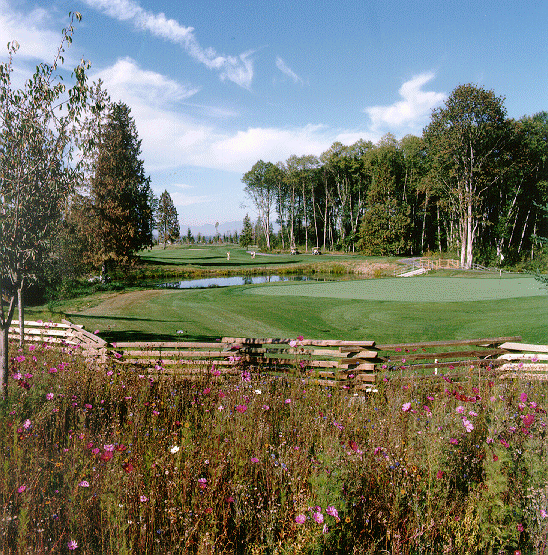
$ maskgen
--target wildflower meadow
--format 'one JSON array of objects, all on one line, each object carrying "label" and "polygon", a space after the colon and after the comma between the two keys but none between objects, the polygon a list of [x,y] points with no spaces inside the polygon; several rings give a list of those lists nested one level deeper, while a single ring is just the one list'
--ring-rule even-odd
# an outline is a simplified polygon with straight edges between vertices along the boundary
[{"label": "wildflower meadow", "polygon": [[542,381],[499,380],[495,371],[484,377],[469,369],[458,382],[442,376],[381,378],[372,394],[315,385],[296,368],[293,375],[271,376],[245,371],[227,378],[213,366],[194,380],[162,373],[161,363],[154,374],[110,360],[106,365],[82,358],[77,348],[27,344],[22,349],[13,343],[10,355],[10,381],[5,401],[0,401],[0,543],[2,553],[163,554],[308,554],[545,553],[548,529],[547,402],[548,385]]}]

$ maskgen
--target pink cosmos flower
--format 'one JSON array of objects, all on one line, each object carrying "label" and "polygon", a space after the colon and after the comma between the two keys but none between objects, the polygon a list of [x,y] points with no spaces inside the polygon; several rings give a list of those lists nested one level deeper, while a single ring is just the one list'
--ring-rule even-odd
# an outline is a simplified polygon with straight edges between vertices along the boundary
[{"label": "pink cosmos flower", "polygon": [[115,445],[113,444],[107,444],[103,446],[104,450],[108,452],[108,451],[113,452],[115,448]]},{"label": "pink cosmos flower", "polygon": [[411,403],[409,402],[402,404],[402,411],[405,412],[409,412],[411,408]]},{"label": "pink cosmos flower", "polygon": [[139,498],[140,502],[143,503],[147,502],[148,501],[148,497],[144,496],[146,495],[141,495]]},{"label": "pink cosmos flower", "polygon": [[458,445],[458,439],[452,438],[450,438],[449,441],[451,444]]},{"label": "pink cosmos flower", "polygon": [[88,481],[84,480],[82,480],[79,484],[80,487],[86,487],[84,488],[90,487],[90,485]]},{"label": "pink cosmos flower", "polygon": [[315,511],[312,516],[315,522],[319,524],[321,524],[324,522],[324,518],[323,514],[319,511]]},{"label": "pink cosmos flower", "polygon": [[471,432],[474,428],[473,424],[467,419],[465,418],[463,418],[463,425],[465,428],[467,432]]},{"label": "pink cosmos flower", "polygon": [[200,478],[199,477],[198,482],[200,489],[205,489],[207,486],[207,479],[205,478]]},{"label": "pink cosmos flower", "polygon": [[259,461],[259,459],[255,457],[253,457],[249,460],[253,463],[258,463]]},{"label": "pink cosmos flower", "polygon": [[295,522],[299,524],[304,524],[306,521],[306,516],[303,514],[298,514],[295,518]]},{"label": "pink cosmos flower", "polygon": [[335,518],[338,522],[340,520],[337,509],[333,506],[328,506],[326,509],[326,513],[331,516]]},{"label": "pink cosmos flower", "polygon": [[49,400],[53,400],[54,398],[54,394],[52,393],[47,393],[46,395],[46,399]]},{"label": "pink cosmos flower", "polygon": [[242,413],[246,411],[247,410],[247,406],[245,405],[237,405],[236,407],[236,411]]},{"label": "pink cosmos flower", "polygon": [[23,493],[27,488],[27,486],[26,485],[22,485],[17,489],[18,493]]},{"label": "pink cosmos flower", "polygon": [[465,408],[463,406],[460,406],[456,407],[455,411],[459,414],[463,414],[465,412]]},{"label": "pink cosmos flower", "polygon": [[32,427],[32,423],[30,419],[26,419],[24,423],[23,424],[23,428],[26,430],[30,429]]},{"label": "pink cosmos flower", "polygon": [[71,550],[76,550],[78,546],[77,542],[74,540],[70,540],[67,545],[68,549]]}]

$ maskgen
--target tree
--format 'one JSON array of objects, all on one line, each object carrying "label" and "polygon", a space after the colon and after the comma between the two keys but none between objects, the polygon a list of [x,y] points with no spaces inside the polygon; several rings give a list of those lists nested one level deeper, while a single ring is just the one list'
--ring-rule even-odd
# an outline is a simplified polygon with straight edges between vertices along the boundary
[{"label": "tree", "polygon": [[186,236],[188,245],[189,244],[194,243],[194,238],[191,231],[190,227],[188,227],[187,230],[187,234]]},{"label": "tree", "polygon": [[260,160],[242,177],[242,181],[245,185],[244,190],[253,202],[258,212],[258,217],[266,242],[266,248],[270,251],[270,237],[271,233],[270,222],[272,206],[274,202],[275,198],[279,168],[270,162],[266,163]]},{"label": "tree", "polygon": [[424,131],[424,135],[432,161],[435,178],[442,183],[448,195],[452,198],[460,236],[461,265],[466,268],[470,268],[473,262],[474,246],[479,226],[482,222],[486,200],[492,187],[501,180],[503,174],[508,167],[506,146],[509,139],[509,124],[503,104],[504,98],[495,96],[494,91],[488,91],[467,83],[456,88],[447,100],[444,107],[433,110],[431,122]]},{"label": "tree", "polygon": [[79,117],[86,108],[88,96],[86,72],[91,65],[82,61],[72,73],[73,84],[69,89],[61,80],[59,68],[64,63],[63,52],[72,40],[74,19],[81,20],[80,13],[70,14],[70,25],[63,30],[61,43],[52,65],[40,64],[22,89],[14,90],[12,86],[13,60],[18,48],[16,41],[8,44],[9,62],[0,64],[0,333],[0,387],[5,398],[7,388],[8,366],[8,332],[13,316],[18,290],[22,290],[25,278],[36,270],[48,249],[50,238],[57,227],[67,199],[77,180],[80,162],[74,158],[74,138]]},{"label": "tree", "polygon": [[243,221],[243,227],[242,231],[240,235],[240,245],[245,248],[246,248],[252,243],[253,239],[253,230],[252,226],[251,221],[247,213]]},{"label": "tree", "polygon": [[164,250],[166,247],[166,242],[178,240],[180,236],[180,230],[177,211],[170,195],[166,189],[161,195],[159,199],[156,214],[157,216],[156,223],[159,234],[159,240],[163,240]]},{"label": "tree", "polygon": [[88,248],[88,257],[91,263],[106,270],[111,263],[125,265],[133,261],[135,253],[140,249],[152,246],[153,213],[152,208],[152,193],[149,178],[145,176],[143,161],[140,158],[141,150],[136,127],[128,106],[121,102],[111,105],[106,124],[102,128],[98,146],[98,154],[94,173],[90,179],[89,194],[86,213],[83,218],[85,234],[93,239]]}]

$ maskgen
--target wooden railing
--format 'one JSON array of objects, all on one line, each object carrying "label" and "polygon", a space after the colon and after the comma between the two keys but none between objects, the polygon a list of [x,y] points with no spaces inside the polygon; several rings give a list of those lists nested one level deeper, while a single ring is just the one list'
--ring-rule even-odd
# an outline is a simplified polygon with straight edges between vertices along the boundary
[{"label": "wooden railing", "polygon": [[[143,373],[164,374],[193,374],[207,372],[226,374],[238,374],[245,371],[253,372],[290,373],[322,385],[343,386],[358,390],[369,389],[381,379],[395,377],[430,378],[438,374],[457,377],[464,372],[489,373],[507,378],[524,377],[541,379],[548,374],[548,346],[524,344],[519,336],[397,344],[378,344],[370,340],[359,341],[295,339],[269,339],[230,337],[208,342],[121,342],[111,344],[80,326],[64,320],[60,323],[32,321],[25,322],[25,340],[75,346],[93,364],[116,364],[139,368]],[[14,321],[9,334],[10,339],[19,339],[18,322]]]}]

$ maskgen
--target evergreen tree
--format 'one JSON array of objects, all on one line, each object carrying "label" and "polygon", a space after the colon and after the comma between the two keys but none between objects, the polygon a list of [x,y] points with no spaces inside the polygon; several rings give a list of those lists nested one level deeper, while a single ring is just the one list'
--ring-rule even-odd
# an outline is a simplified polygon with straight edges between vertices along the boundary
[{"label": "evergreen tree", "polygon": [[159,234],[159,241],[163,241],[164,249],[166,248],[166,243],[168,240],[172,242],[178,240],[180,236],[180,230],[178,218],[178,214],[171,197],[166,189],[161,195],[158,203],[157,212],[157,217],[156,221]]},{"label": "evergreen tree", "polygon": [[251,221],[247,213],[243,221],[243,227],[242,231],[240,235],[240,245],[246,249],[252,242],[253,238],[253,230],[252,226]]},{"label": "evergreen tree", "polygon": [[191,243],[194,243],[194,238],[191,231],[190,227],[188,227],[187,230],[187,242],[190,246]]},{"label": "evergreen tree", "polygon": [[153,213],[152,208],[153,197],[150,185],[150,178],[145,176],[143,162],[139,157],[141,153],[141,146],[136,127],[128,106],[120,102],[112,105],[105,125],[101,132],[95,171],[90,180],[90,192],[88,200],[88,210],[82,219],[85,234],[92,240],[88,243],[87,256],[92,263],[106,270],[107,265],[113,263],[126,264],[132,261],[135,254],[140,249],[152,246]]}]

